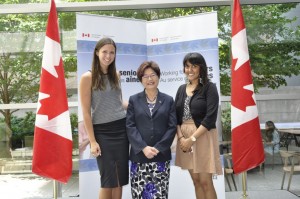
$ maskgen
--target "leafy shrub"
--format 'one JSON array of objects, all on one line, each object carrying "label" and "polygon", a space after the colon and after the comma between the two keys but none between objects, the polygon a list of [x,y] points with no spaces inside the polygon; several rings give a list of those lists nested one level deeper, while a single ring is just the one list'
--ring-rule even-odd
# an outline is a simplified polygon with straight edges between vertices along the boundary
[{"label": "leafy shrub", "polygon": [[222,110],[221,116],[222,126],[223,140],[226,141],[232,140],[231,139],[231,109],[229,108],[225,108],[227,109]]},{"label": "leafy shrub", "polygon": [[26,112],[26,116],[22,118],[16,116],[12,116],[11,120],[11,124],[12,136],[11,143],[12,149],[24,147],[24,137],[29,135],[33,135],[34,134],[35,118],[35,114],[32,112]]},{"label": "leafy shrub", "polygon": [[[12,116],[11,123],[12,136],[11,143],[12,149],[20,148],[24,147],[24,137],[27,136],[32,136],[34,135],[35,121],[36,117],[35,113],[31,112],[26,112],[26,116],[21,118],[22,117]],[[78,118],[77,114],[73,113],[71,114],[70,115],[70,119],[72,132],[73,134],[77,131],[74,130],[77,129],[78,122]]]},{"label": "leafy shrub", "polygon": [[72,113],[70,114],[70,118],[71,122],[70,120],[71,124],[72,134],[77,134],[77,131],[76,131],[78,127],[78,115],[76,113]]}]

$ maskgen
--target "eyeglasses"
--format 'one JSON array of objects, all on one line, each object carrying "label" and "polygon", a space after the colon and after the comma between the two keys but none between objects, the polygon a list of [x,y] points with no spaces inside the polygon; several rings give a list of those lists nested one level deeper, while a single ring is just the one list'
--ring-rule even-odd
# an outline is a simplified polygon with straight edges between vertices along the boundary
[{"label": "eyeglasses", "polygon": [[153,73],[148,75],[143,75],[142,78],[147,79],[151,78],[152,79],[156,77],[157,75]]}]

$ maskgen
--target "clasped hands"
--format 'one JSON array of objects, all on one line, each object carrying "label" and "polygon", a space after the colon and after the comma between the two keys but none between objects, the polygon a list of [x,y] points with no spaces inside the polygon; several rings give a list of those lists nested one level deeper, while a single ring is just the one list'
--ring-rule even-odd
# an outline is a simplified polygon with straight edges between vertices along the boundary
[{"label": "clasped hands", "polygon": [[193,141],[189,138],[182,137],[179,141],[180,146],[181,150],[185,153],[188,152],[192,152],[192,148],[191,148],[193,144]]},{"label": "clasped hands", "polygon": [[158,155],[159,151],[154,147],[148,146],[146,146],[143,150],[144,155],[149,159],[151,159]]}]

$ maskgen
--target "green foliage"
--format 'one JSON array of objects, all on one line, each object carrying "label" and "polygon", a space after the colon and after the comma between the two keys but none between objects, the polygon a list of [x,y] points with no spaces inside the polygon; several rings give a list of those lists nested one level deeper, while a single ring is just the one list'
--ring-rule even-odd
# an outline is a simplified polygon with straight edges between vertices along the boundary
[{"label": "green foliage", "polygon": [[1,86],[0,99],[0,103],[6,104],[13,103],[23,103],[37,99],[38,89],[39,85],[40,69],[42,54],[40,53],[19,53],[18,55],[10,53],[4,53],[0,58],[0,71],[2,75],[0,77]]},{"label": "green foliage", "polygon": [[46,0],[0,0],[0,4],[20,4],[35,3],[47,3],[50,1]]},{"label": "green foliage", "polygon": [[[247,36],[251,68],[252,67],[254,87],[256,92],[260,87],[267,87],[275,89],[286,84],[285,78],[300,74],[300,62],[299,58],[300,52],[300,35],[299,26],[293,25],[292,24],[297,18],[295,17],[290,19],[286,15],[286,13],[296,7],[297,3],[289,3],[287,4],[250,5],[242,7],[247,32]],[[231,62],[230,54],[231,36],[231,20],[229,7],[217,7],[218,13],[219,32],[220,44],[219,48],[220,56],[220,65],[221,91],[222,95],[231,95],[231,81]]]},{"label": "green foliage", "polygon": [[[156,9],[138,10],[134,10],[130,11],[126,10],[122,11],[114,11],[113,16],[115,16],[127,18],[141,19],[149,21],[154,20],[170,18],[174,17],[185,16],[199,13],[212,11],[212,7],[195,7],[191,8],[182,8],[162,9]],[[103,11],[98,14],[106,14],[111,15],[111,10],[110,12],[104,11],[103,13]]]},{"label": "green foliage", "polygon": [[[24,147],[24,137],[27,136],[32,136],[34,135],[35,121],[36,117],[35,113],[31,112],[26,112],[26,113],[25,117],[20,117],[12,116],[11,120],[12,140],[12,149]],[[73,131],[77,128],[78,124],[78,118],[77,114],[73,113],[70,116],[71,128],[73,133],[76,131]],[[4,120],[2,118],[0,121],[1,124],[1,120]]]},{"label": "green foliage", "polygon": [[76,113],[72,113],[70,114],[71,126],[72,132],[73,134],[77,132],[75,131],[78,127],[78,115]]},{"label": "green foliage", "polygon": [[22,118],[14,116],[12,116],[11,121],[11,128],[12,132],[11,145],[12,149],[24,147],[24,137],[29,135],[33,135],[34,134],[35,120],[35,114],[32,112],[26,112],[26,116]]},{"label": "green foliage", "polygon": [[21,118],[13,116],[11,122],[12,120],[12,128],[13,134],[17,134],[19,133],[27,135],[33,135],[34,131],[35,121],[36,116],[35,113],[31,112],[26,112],[26,113],[25,117]]},{"label": "green foliage", "polygon": [[[32,14],[14,14],[0,15],[0,31],[3,35],[0,39],[0,100],[0,104],[37,102],[42,61],[43,51],[42,53],[45,35],[46,25],[48,17],[48,13],[34,13]],[[71,52],[70,51],[62,53],[64,64],[65,77],[68,78],[77,71],[77,59],[75,51]],[[5,120],[9,127],[11,127],[11,117],[18,109],[13,110],[0,110],[0,113],[4,116]],[[75,13],[70,14],[63,14],[66,20],[73,18],[73,21],[63,23],[64,26],[75,29]],[[38,1],[26,1],[16,0],[12,3],[29,3],[31,2],[38,3]],[[69,42],[65,42],[66,44],[65,48],[68,49]],[[7,1],[2,1],[0,2],[7,3]]]},{"label": "green foliage", "polygon": [[222,109],[221,116],[222,131],[223,135],[223,139],[224,141],[228,141],[231,140],[231,111],[230,106],[224,109]]}]

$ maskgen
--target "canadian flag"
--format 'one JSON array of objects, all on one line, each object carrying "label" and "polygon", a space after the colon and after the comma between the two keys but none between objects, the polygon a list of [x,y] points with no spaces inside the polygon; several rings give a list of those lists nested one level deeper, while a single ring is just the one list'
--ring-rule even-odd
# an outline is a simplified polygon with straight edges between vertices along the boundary
[{"label": "canadian flag", "polygon": [[232,141],[232,151],[233,169],[236,174],[249,170],[261,164],[264,160],[264,152],[257,108],[255,97],[250,65],[247,40],[246,31],[242,12],[239,0],[234,0],[233,16],[232,23],[232,41],[231,45],[232,51],[232,63],[231,74],[232,78],[231,87],[231,119]]},{"label": "canadian flag", "polygon": [[54,0],[51,0],[51,7],[48,20],[43,55],[40,84],[39,96],[36,117],[34,135],[32,172],[41,176],[46,177],[65,183],[68,181],[72,173],[72,136],[68,106],[63,64],[61,52],[57,12]]}]

